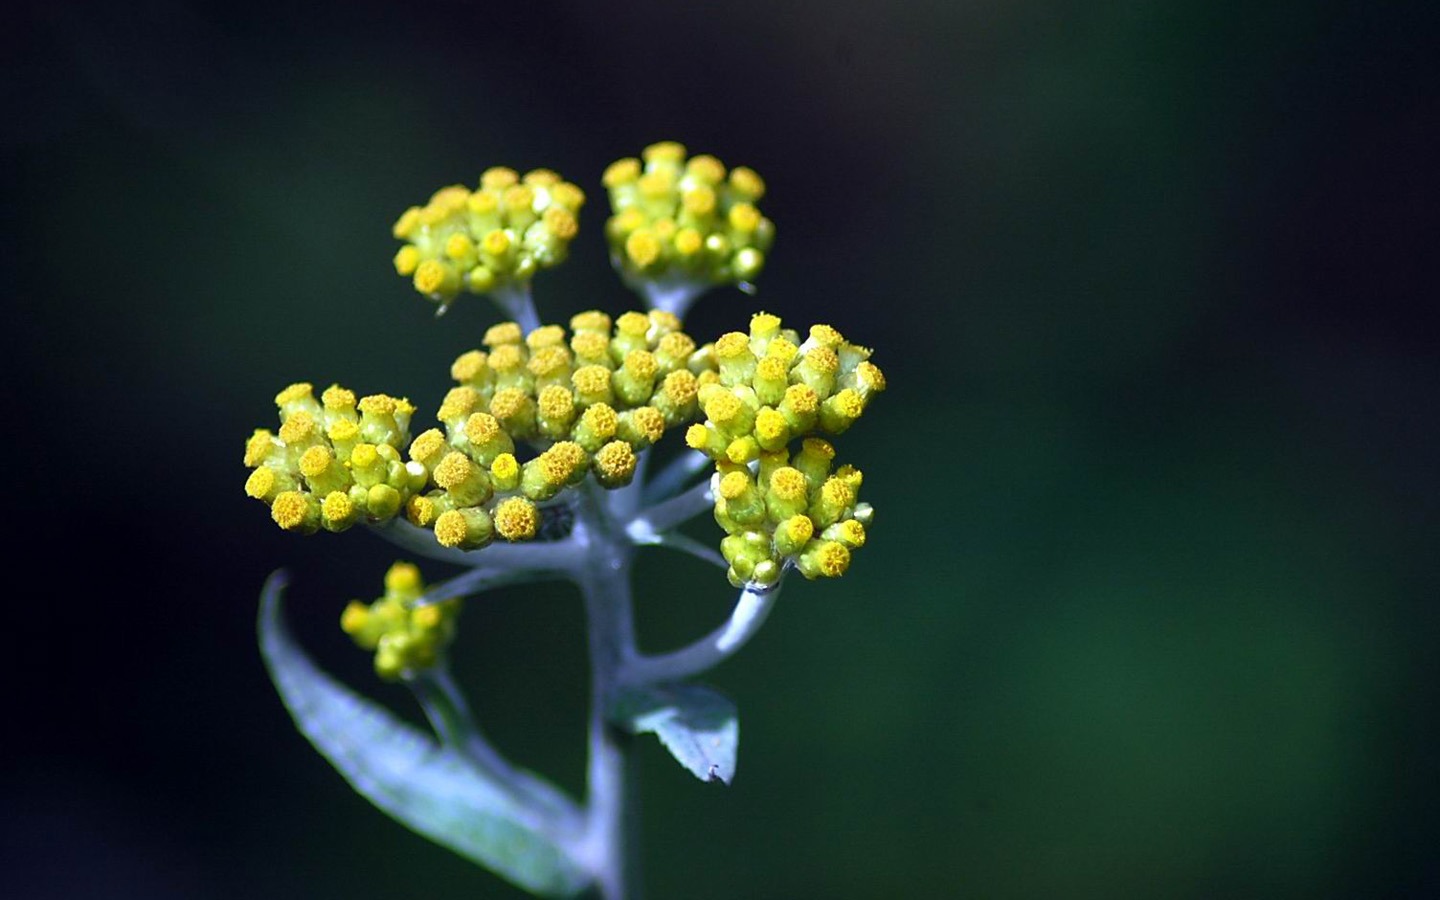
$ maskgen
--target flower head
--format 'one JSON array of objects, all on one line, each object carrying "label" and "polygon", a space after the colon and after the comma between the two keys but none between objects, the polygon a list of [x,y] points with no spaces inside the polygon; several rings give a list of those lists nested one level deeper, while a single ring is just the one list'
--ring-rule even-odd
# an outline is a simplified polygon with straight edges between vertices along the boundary
[{"label": "flower head", "polygon": [[369,604],[353,599],[341,615],[341,627],[360,648],[375,651],[374,663],[376,671],[383,679],[393,681],[436,666],[453,638],[460,604],[457,598],[418,607],[416,603],[424,594],[424,583],[417,568],[408,562],[395,562],[386,573],[384,594]]}]

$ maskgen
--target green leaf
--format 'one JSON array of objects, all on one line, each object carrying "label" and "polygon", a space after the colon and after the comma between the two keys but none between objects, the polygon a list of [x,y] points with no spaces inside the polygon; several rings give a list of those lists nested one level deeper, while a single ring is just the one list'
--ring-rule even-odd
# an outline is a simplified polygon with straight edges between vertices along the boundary
[{"label": "green leaf", "polygon": [[462,756],[338,683],[314,664],[294,640],[280,615],[280,596],[285,584],[284,574],[277,572],[268,579],[262,595],[258,627],[261,651],[272,680],[300,730],[360,794],[406,827],[484,866],[532,893],[552,897],[572,897],[592,880],[566,846],[573,841],[559,836],[565,826],[550,811],[522,801],[506,786],[478,770]]},{"label": "green leaf", "polygon": [[728,785],[733,779],[736,770],[739,730],[736,708],[729,699],[712,689],[696,684],[681,683],[624,688],[611,705],[611,719],[631,733],[653,732],[677,761],[703,781],[719,781]]}]

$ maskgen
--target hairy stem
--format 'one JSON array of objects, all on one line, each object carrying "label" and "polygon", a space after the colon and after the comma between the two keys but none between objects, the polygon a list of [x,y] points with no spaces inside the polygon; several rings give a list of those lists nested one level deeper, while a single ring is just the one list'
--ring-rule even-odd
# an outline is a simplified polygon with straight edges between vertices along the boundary
[{"label": "hairy stem", "polygon": [[706,637],[680,650],[657,656],[634,655],[620,677],[624,684],[645,684],[682,680],[714,667],[735,653],[756,634],[772,610],[781,588],[778,583],[769,589],[749,587],[742,589],[729,619]]}]

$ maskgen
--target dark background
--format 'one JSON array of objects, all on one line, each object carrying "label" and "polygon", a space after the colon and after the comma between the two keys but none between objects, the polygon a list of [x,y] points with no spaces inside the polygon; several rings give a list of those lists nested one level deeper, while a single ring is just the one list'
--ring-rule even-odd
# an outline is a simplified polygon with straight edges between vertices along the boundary
[{"label": "dark background", "polygon": [[[664,137],[762,172],[780,237],[757,299],[716,291],[690,319],[691,333],[712,338],[763,306],[797,325],[826,320],[876,350],[892,386],[842,445],[879,512],[872,542],[840,583],[791,585],[766,632],[711,679],[739,701],[744,732],[739,777],[730,790],[696,783],[651,742],[641,748],[648,892],[655,898],[1111,897],[1405,897],[1440,891],[1436,679],[1437,350],[1432,318],[1440,123],[1433,4],[1174,2],[741,3],[687,12],[684,4],[208,4],[156,3],[23,6],[1,29],[8,496],[12,507],[6,730],[0,785],[0,895],[21,898],[519,897],[517,892],[375,813],[298,737],[261,669],[252,634],[257,591],[273,567],[291,569],[290,618],[324,666],[409,714],[408,696],[377,683],[334,625],[346,599],[372,596],[393,553],[370,534],[292,538],[243,495],[242,440],[273,417],[272,394],[293,379],[408,394],[429,414],[445,390],[448,364],[496,315],[473,297],[440,322],[390,268],[390,223],[404,207],[494,164],[554,167],[591,193],[571,263],[537,280],[543,314],[633,304],[608,271],[600,236],[603,165]],[[575,596],[551,589],[505,591],[473,603],[463,616],[459,666],[487,727],[509,754],[578,790],[583,764],[584,640]],[[673,646],[720,621],[731,591],[703,566],[650,553],[641,565],[640,616],[646,646]]]}]

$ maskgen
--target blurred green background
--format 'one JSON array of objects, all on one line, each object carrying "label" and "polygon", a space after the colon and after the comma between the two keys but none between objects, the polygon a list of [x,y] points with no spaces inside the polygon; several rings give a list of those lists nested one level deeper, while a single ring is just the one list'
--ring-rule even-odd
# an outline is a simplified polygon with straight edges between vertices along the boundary
[{"label": "blurred green background", "polygon": [[[717,291],[690,318],[691,333],[715,337],[763,306],[797,325],[823,320],[875,348],[892,386],[842,446],[879,513],[873,540],[841,583],[791,585],[768,629],[710,679],[739,701],[743,737],[739,777],[730,790],[697,783],[650,741],[640,750],[648,895],[659,898],[1406,897],[1440,894],[1437,696],[1437,352],[1432,318],[1438,113],[1433,5],[1039,0],[892,3],[570,4],[153,3],[23,5],[4,31],[1,287],[8,310],[6,466],[20,543],[11,560],[9,732],[0,773],[0,895],[19,898],[512,898],[521,894],[376,814],[297,735],[263,673],[252,638],[256,593],[269,570],[291,570],[290,618],[323,665],[410,715],[407,695],[377,683],[335,626],[346,599],[373,596],[392,552],[365,532],[303,540],[280,533],[243,493],[242,439],[273,416],[273,392],[298,378],[408,394],[429,412],[445,390],[448,364],[496,315],[473,299],[439,321],[390,267],[390,222],[407,205],[496,163],[556,168],[591,193],[572,261],[537,282],[549,318],[633,303],[609,272],[600,240],[602,166],[664,137],[762,172],[780,237],[757,299]],[[585,669],[579,605],[565,588],[502,591],[466,609],[458,662],[484,722],[506,752],[576,790],[581,782]],[[640,620],[646,646],[672,647],[720,621],[732,592],[703,565],[651,553],[641,562]]]}]

